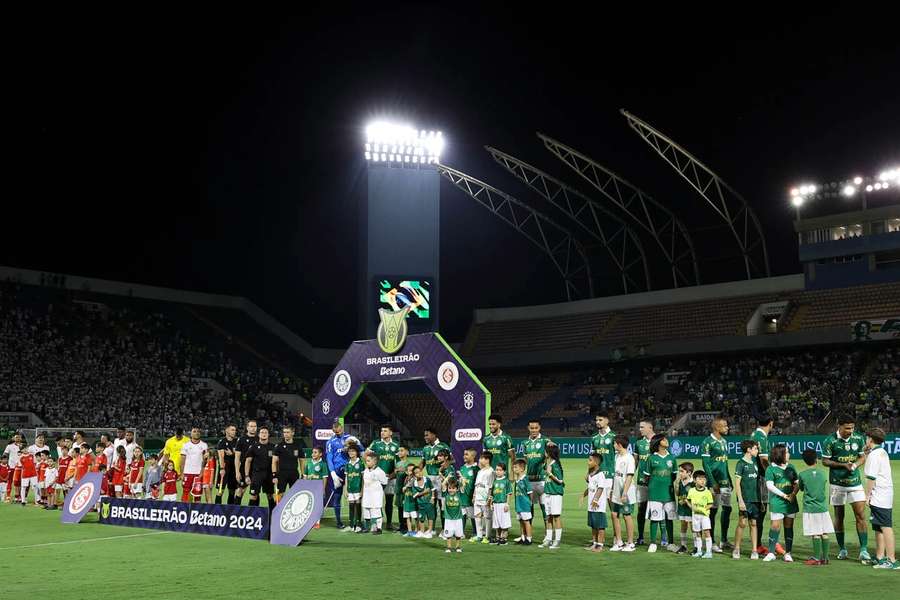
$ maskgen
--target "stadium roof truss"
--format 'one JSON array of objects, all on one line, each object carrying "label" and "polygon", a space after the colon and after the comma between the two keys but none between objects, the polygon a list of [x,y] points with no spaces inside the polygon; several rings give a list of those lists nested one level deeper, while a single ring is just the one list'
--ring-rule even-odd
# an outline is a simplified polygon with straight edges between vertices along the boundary
[{"label": "stadium roof truss", "polygon": [[606,250],[619,272],[624,293],[640,290],[652,290],[651,279],[642,242],[631,227],[604,206],[561,181],[515,157],[490,146],[485,146],[493,159],[530,188],[555,206],[573,220]]},{"label": "stadium roof truss", "polygon": [[510,195],[488,184],[455,169],[438,163],[437,168],[440,174],[458,188],[523,235],[546,254],[563,277],[568,300],[594,297],[590,263],[583,245],[574,237],[570,231],[547,216]]},{"label": "stadium roof truss", "polygon": [[698,264],[692,239],[683,223],[667,208],[638,188],[584,154],[538,131],[538,136],[550,152],[577,173],[626,214],[645,231],[650,234],[663,253],[671,271],[674,287],[700,284]]},{"label": "stadium roof truss", "polygon": [[715,173],[671,139],[644,121],[622,109],[621,112],[632,129],[691,185],[709,204],[728,226],[739,247],[744,262],[747,278],[751,279],[755,276],[769,276],[770,272],[764,232],[754,212],[742,197]]}]

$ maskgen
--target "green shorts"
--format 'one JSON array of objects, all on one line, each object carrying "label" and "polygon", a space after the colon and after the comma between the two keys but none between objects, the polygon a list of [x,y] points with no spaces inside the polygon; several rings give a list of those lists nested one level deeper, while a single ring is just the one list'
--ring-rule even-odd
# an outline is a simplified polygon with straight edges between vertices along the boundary
[{"label": "green shorts", "polygon": [[429,505],[425,507],[418,507],[418,521],[423,522],[435,519],[435,509],[434,505]]},{"label": "green shorts", "polygon": [[634,504],[624,504],[612,503],[612,512],[622,516],[627,516],[632,515],[633,509]]},{"label": "green shorts", "polygon": [[588,526],[592,529],[602,530],[606,528],[607,524],[607,520],[605,512],[588,512]]},{"label": "green shorts", "polygon": [[870,505],[870,519],[873,530],[881,532],[882,528],[892,528],[892,508],[882,508]]},{"label": "green shorts", "polygon": [[743,510],[739,511],[740,516],[746,518],[750,520],[755,520],[764,514],[761,503],[757,502],[746,503],[747,510]]}]

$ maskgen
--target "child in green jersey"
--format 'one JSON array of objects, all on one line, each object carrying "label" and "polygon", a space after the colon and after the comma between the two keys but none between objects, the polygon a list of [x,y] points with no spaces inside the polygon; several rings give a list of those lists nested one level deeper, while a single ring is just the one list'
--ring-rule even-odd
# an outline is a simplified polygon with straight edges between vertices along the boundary
[{"label": "child in green jersey", "polygon": [[588,525],[592,531],[592,543],[584,549],[599,552],[604,551],[605,531],[607,523],[606,515],[607,503],[607,479],[601,467],[604,459],[598,452],[592,452],[588,457],[587,487],[579,501],[579,506],[583,506],[585,498],[589,497],[588,512]]},{"label": "child in green jersey", "polygon": [[416,482],[415,469],[415,463],[407,462],[405,468],[405,475],[403,481],[403,486],[399,495],[402,499],[402,517],[406,524],[406,537],[416,537],[421,528],[417,526],[418,515],[415,495],[417,491],[414,486]]},{"label": "child in green jersey", "polygon": [[759,556],[757,551],[758,541],[757,518],[761,511],[761,504],[759,500],[759,469],[758,465],[759,443],[755,440],[750,439],[741,441],[742,457],[736,464],[735,471],[734,488],[738,499],[739,509],[739,519],[735,534],[734,547],[731,558],[740,559],[740,549],[744,530],[749,524],[751,543],[751,560],[757,560]]},{"label": "child in green jersey", "polygon": [[834,527],[829,514],[826,493],[827,475],[821,470],[816,468],[817,458],[816,450],[810,448],[803,451],[802,455],[804,463],[809,467],[798,475],[799,488],[803,493],[803,534],[812,538],[813,556],[804,562],[805,565],[816,566],[828,564],[828,547],[829,543],[827,534],[834,534]]},{"label": "child in green jersey", "polygon": [[[476,479],[479,468],[476,462],[476,449],[467,447],[464,451],[464,463],[459,469],[459,489],[463,510],[462,524],[464,532],[467,518],[472,522],[473,529],[475,529],[474,495]],[[476,537],[473,531],[473,539]]]},{"label": "child in green jersey", "polygon": [[[323,484],[323,495],[327,482],[326,477],[329,472],[326,462],[323,460],[324,452],[321,447],[313,447],[311,453],[312,459],[304,465],[304,471],[303,478],[310,480],[321,480]],[[317,529],[320,528],[320,523],[318,520],[313,528]]]},{"label": "child in green jersey", "polygon": [[655,434],[652,439],[650,445],[651,454],[645,463],[642,474],[648,477],[648,498],[647,516],[651,519],[648,553],[653,553],[657,551],[656,536],[659,531],[663,542],[663,547],[676,552],[677,548],[673,543],[670,547],[665,540],[673,539],[673,523],[677,514],[673,484],[678,472],[676,459],[668,452],[669,442],[666,434]]},{"label": "child in green jersey", "polygon": [[546,456],[544,477],[546,509],[548,518],[548,526],[544,540],[539,546],[540,548],[559,549],[561,542],[562,531],[561,512],[565,485],[563,469],[560,460],[559,446],[553,445],[546,448],[545,452]]},{"label": "child in green jersey", "polygon": [[532,545],[532,513],[531,488],[530,483],[527,477],[527,461],[524,459],[517,459],[513,464],[515,503],[515,508],[520,525],[521,538],[515,542],[518,544],[527,545]]},{"label": "child in green jersey", "polygon": [[513,487],[509,479],[506,475],[506,465],[500,461],[495,467],[495,476],[490,497],[488,501],[492,516],[492,526],[497,533],[497,537],[494,543],[506,546],[508,531],[511,525],[509,501],[509,496],[513,494]]},{"label": "child in green jersey", "polygon": [[404,507],[404,501],[403,492],[406,478],[409,452],[406,446],[401,445],[398,449],[397,454],[397,461],[395,464],[395,490],[394,497],[398,511],[399,521],[399,531],[401,535],[405,535],[408,531],[407,524],[407,519],[403,517]]},{"label": "child in green jersey", "polygon": [[674,484],[674,491],[677,505],[676,510],[677,516],[680,523],[680,545],[676,551],[679,555],[687,552],[686,544],[688,531],[691,527],[692,519],[692,511],[687,499],[688,492],[694,487],[693,477],[694,467],[692,463],[688,462],[684,462],[679,465],[678,472],[678,476]]},{"label": "child in green jersey", "polygon": [[414,496],[416,498],[418,518],[421,528],[417,536],[423,538],[432,538],[435,515],[435,505],[434,501],[435,491],[430,478],[424,477],[424,471],[422,465],[415,466],[414,475],[413,487],[415,491]]},{"label": "child in green jersey", "polygon": [[461,496],[459,492],[459,485],[458,481],[455,477],[451,477],[445,482],[446,486],[443,500],[444,518],[444,525],[443,536],[447,542],[446,553],[451,553],[453,550],[453,542],[455,541],[456,549],[457,554],[462,552],[460,541],[463,536]]},{"label": "child in green jersey", "polygon": [[772,448],[770,455],[770,465],[767,469],[765,476],[767,488],[769,492],[770,514],[769,552],[763,560],[769,562],[776,560],[775,552],[778,552],[778,538],[783,525],[785,535],[784,562],[793,562],[791,552],[793,541],[793,523],[799,508],[796,502],[796,497],[799,487],[797,481],[797,474],[793,466],[789,464],[790,456],[789,452],[784,444],[778,444]]},{"label": "child in green jersey", "polygon": [[359,449],[354,443],[347,447],[348,462],[345,467],[346,488],[350,517],[350,530],[360,533],[364,531],[362,525],[361,497],[362,487],[362,472],[365,466],[359,458]]}]

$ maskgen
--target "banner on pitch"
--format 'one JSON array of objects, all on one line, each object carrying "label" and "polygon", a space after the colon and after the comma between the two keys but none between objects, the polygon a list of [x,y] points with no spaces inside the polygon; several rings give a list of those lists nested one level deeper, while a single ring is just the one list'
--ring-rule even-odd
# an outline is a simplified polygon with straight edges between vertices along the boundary
[{"label": "banner on pitch", "polygon": [[264,507],[173,502],[164,501],[117,498],[102,498],[100,509],[100,520],[102,524],[190,533],[195,533],[264,540],[268,539],[270,522],[268,509]]},{"label": "banner on pitch", "polygon": [[271,522],[271,543],[279,545],[292,546],[298,545],[321,517],[324,509],[323,501],[324,487],[320,480],[297,480],[285,494],[274,509]]},{"label": "banner on pitch", "polygon": [[61,522],[67,524],[78,523],[96,504],[100,497],[103,474],[98,472],[93,472],[85,475],[66,495],[61,516]]}]

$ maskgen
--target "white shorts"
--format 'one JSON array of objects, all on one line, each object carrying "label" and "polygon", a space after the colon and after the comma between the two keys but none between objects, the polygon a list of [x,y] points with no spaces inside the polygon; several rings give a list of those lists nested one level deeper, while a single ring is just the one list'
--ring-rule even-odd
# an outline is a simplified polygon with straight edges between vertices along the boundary
[{"label": "white shorts", "polygon": [[711,524],[709,516],[696,514],[691,516],[692,526],[692,531],[695,533],[699,533],[705,530],[711,530]]},{"label": "white shorts", "polygon": [[563,497],[562,495],[549,495],[545,494],[545,509],[548,516],[561,516]]},{"label": "white shorts", "polygon": [[511,525],[510,513],[508,504],[504,503],[500,504],[499,503],[493,505],[492,525],[494,529],[509,529]]},{"label": "white shorts", "polygon": [[648,501],[646,516],[650,518],[651,521],[675,520],[677,515],[676,505],[674,501],[666,502],[664,503],[656,501]]},{"label": "white shorts", "polygon": [[6,494],[7,488],[7,483],[5,482],[0,482],[0,496],[4,496]]},{"label": "white shorts", "polygon": [[470,518],[470,519],[474,519],[475,515],[475,507],[473,506],[469,506],[465,507],[462,507],[463,513],[463,515]]},{"label": "white shorts", "polygon": [[803,512],[802,523],[803,535],[808,536],[817,536],[834,533],[833,524],[829,512],[815,513],[807,513]]},{"label": "white shorts", "polygon": [[130,484],[130,488],[132,496],[133,495],[137,495],[143,492],[143,484],[141,483],[132,483],[134,484]]},{"label": "white shorts", "polygon": [[516,514],[518,515],[517,516],[520,521],[529,521],[533,519],[533,514],[530,512],[520,512]]},{"label": "white shorts", "polygon": [[364,507],[362,510],[362,519],[380,519],[382,516],[382,507],[374,508],[368,508]]},{"label": "white shorts", "polygon": [[46,488],[46,481],[39,481],[37,485],[38,489],[41,490],[45,490]]},{"label": "white shorts", "polygon": [[428,477],[431,482],[435,492],[436,499],[442,499],[441,478],[439,475],[430,475]]},{"label": "white shorts", "polygon": [[64,484],[62,483],[57,483],[54,485],[54,489],[58,491],[64,491],[69,488]]},{"label": "white shorts", "polygon": [[163,495],[163,501],[176,501],[177,499],[177,494],[171,494],[167,495]]},{"label": "white shorts", "polygon": [[403,511],[403,518],[417,519],[418,515],[417,511]]},{"label": "white shorts", "polygon": [[678,518],[679,521],[686,522],[690,523],[693,522],[693,516],[683,515],[679,515]]},{"label": "white shorts", "polygon": [[118,492],[122,492],[124,488],[123,489],[123,485],[114,485],[114,491]]},{"label": "white shorts", "polygon": [[385,496],[393,496],[395,493],[395,484],[391,480],[388,485],[384,486],[383,485],[383,489]]},{"label": "white shorts", "polygon": [[361,493],[348,493],[347,496],[347,501],[350,502],[359,502],[361,498]]},{"label": "white shorts", "polygon": [[464,537],[462,519],[449,519],[444,522],[444,528],[443,532],[445,538],[455,538],[460,539]]},{"label": "white shorts", "polygon": [[489,516],[490,512],[486,505],[476,504],[473,508],[473,513],[475,517]]},{"label": "white shorts", "polygon": [[644,485],[636,485],[636,503],[642,503],[647,502],[648,498],[648,486]]},{"label": "white shorts", "polygon": [[712,508],[718,508],[724,506],[732,506],[732,488],[728,488],[722,487],[719,494],[713,494],[713,501]]},{"label": "white shorts", "polygon": [[37,477],[22,478],[20,484],[20,489],[26,487],[37,487]]},{"label": "white shorts", "polygon": [[842,506],[850,503],[861,502],[865,502],[865,493],[862,486],[858,486],[848,487],[832,485],[831,487],[830,502],[832,506]]},{"label": "white shorts", "polygon": [[790,518],[794,519],[796,517],[796,513],[788,514],[779,513],[771,512],[769,518],[770,516],[770,521],[778,521],[782,520],[786,518]]}]

